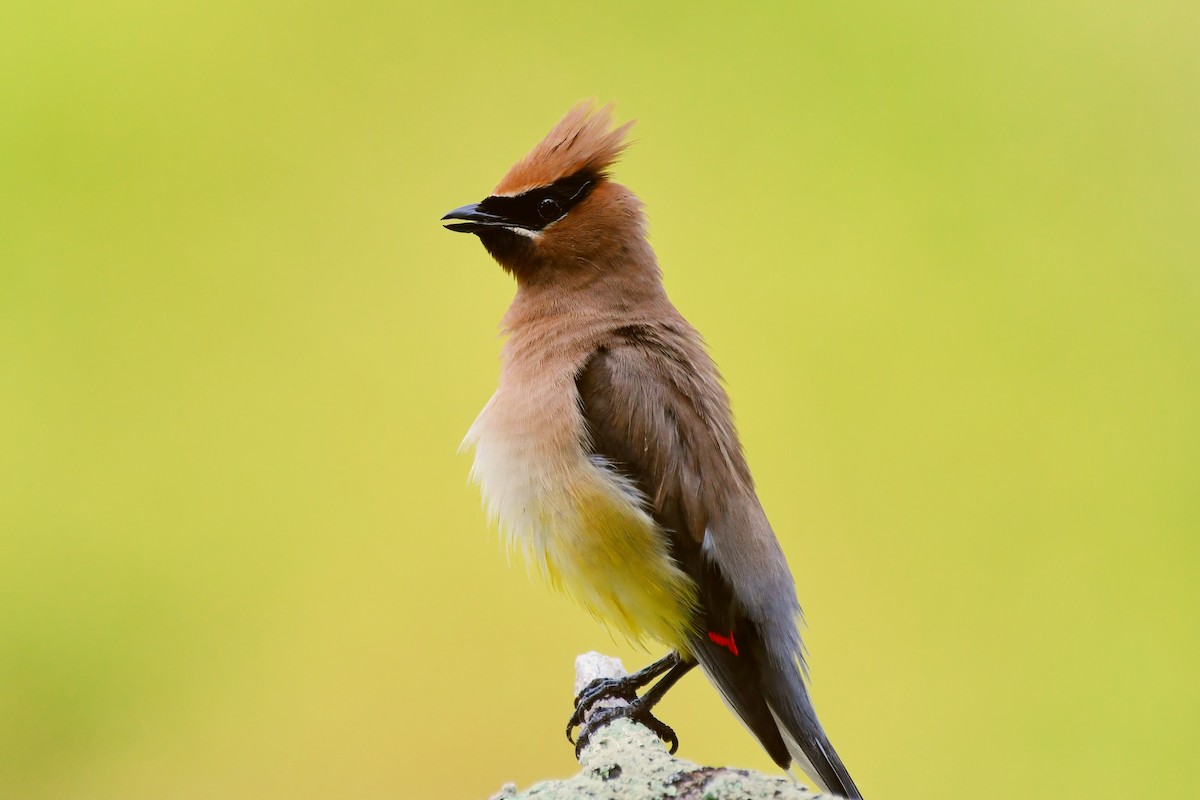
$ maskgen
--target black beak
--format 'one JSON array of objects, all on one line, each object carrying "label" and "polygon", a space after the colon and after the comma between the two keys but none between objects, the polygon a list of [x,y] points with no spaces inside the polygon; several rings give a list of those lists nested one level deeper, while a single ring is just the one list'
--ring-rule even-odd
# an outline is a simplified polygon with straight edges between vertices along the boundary
[{"label": "black beak", "polygon": [[441,220],[462,220],[464,221],[445,225],[446,229],[458,232],[473,233],[489,228],[502,227],[519,227],[516,223],[499,216],[485,212],[479,210],[479,204],[470,204],[453,210],[443,216]]}]

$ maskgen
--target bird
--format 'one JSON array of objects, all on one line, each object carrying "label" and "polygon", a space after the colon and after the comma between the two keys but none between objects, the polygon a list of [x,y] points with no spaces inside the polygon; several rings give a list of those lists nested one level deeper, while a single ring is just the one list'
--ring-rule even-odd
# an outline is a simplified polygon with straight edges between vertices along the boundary
[{"label": "bird", "polygon": [[632,121],[614,124],[614,106],[589,100],[574,105],[536,146],[513,166],[486,199],[445,213],[442,224],[451,231],[474,234],[494,260],[516,280],[516,294],[501,323],[505,336],[498,387],[469,429],[462,446],[474,452],[470,478],[481,487],[486,509],[512,550],[521,552],[548,582],[632,641],[657,640],[669,649],[666,656],[624,679],[598,681],[578,695],[566,736],[600,698],[620,695],[631,704],[597,708],[579,737],[576,753],[596,726],[623,714],[642,721],[677,750],[675,732],[651,714],[653,707],[678,680],[698,665],[776,764],[786,771],[793,762],[824,790],[853,800],[862,796],[819,723],[810,696],[800,631],[801,611],[789,565],[759,500],[734,423],[723,382],[699,334],[668,299],[639,198],[609,174],[626,146]]}]

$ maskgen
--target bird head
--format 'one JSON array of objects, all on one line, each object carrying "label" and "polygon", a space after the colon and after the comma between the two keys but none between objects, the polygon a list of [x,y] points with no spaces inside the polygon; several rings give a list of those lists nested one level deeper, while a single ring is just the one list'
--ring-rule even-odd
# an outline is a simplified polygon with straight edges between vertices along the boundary
[{"label": "bird head", "polygon": [[639,201],[627,189],[609,180],[607,171],[626,146],[625,136],[633,121],[613,128],[611,104],[597,109],[591,100],[575,105],[540,143],[510,169],[490,195],[481,201],[455,209],[442,218],[449,230],[476,234],[491,255],[520,281],[565,271],[603,268],[603,262],[629,249],[631,239],[641,241],[643,224]]}]

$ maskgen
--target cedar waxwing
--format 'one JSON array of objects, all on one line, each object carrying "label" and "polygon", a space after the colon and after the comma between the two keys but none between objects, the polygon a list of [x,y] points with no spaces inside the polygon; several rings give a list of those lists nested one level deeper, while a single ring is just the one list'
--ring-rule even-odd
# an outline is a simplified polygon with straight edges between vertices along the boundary
[{"label": "cedar waxwing", "polygon": [[[851,799],[862,797],[819,724],[807,690],[799,625],[801,613],[791,572],[758,500],[719,376],[699,336],[666,296],[656,258],[646,239],[641,203],[629,190],[609,179],[608,171],[623,149],[630,122],[612,129],[611,105],[597,110],[587,101],[574,107],[483,201],[456,209],[444,217],[450,230],[474,233],[499,264],[516,278],[517,294],[502,323],[507,334],[498,389],[470,428],[463,445],[475,449],[472,475],[511,546],[524,552],[553,586],[564,589],[594,615],[635,640],[655,638],[674,652],[622,682],[602,682],[581,693],[567,735],[596,700],[613,693],[634,701],[622,710],[600,709],[588,730],[618,715],[633,716],[677,747],[674,733],[649,712],[672,684],[698,664],[777,764],[786,769],[793,760],[825,790]],[[635,692],[660,676],[660,681],[635,700]]]}]

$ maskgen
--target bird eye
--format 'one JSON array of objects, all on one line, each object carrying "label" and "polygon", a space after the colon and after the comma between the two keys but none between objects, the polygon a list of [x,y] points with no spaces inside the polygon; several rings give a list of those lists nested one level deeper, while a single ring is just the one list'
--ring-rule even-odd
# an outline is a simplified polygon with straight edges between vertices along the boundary
[{"label": "bird eye", "polygon": [[562,210],[558,202],[554,198],[548,197],[542,200],[538,207],[539,216],[546,221],[552,221],[562,216]]}]

